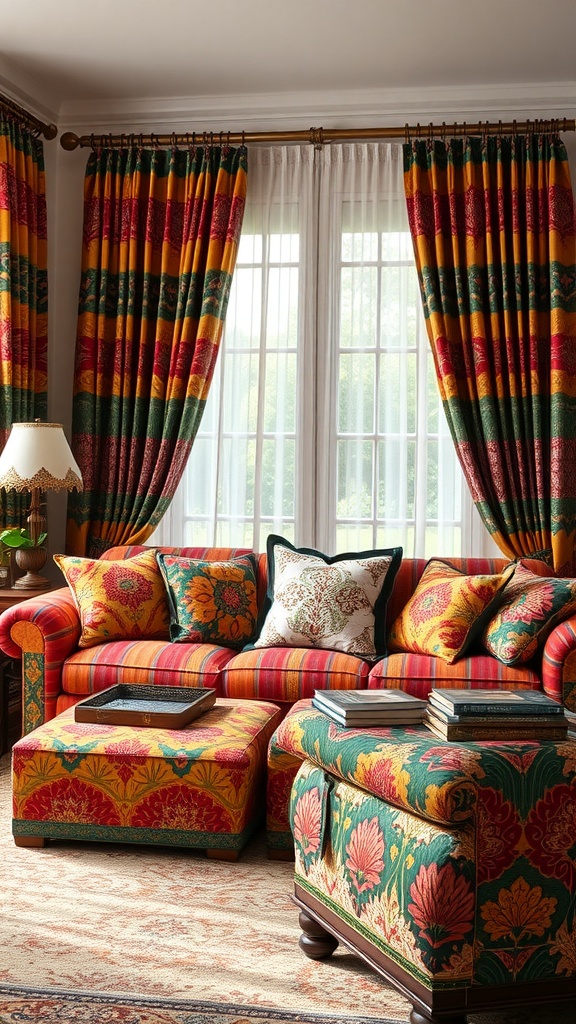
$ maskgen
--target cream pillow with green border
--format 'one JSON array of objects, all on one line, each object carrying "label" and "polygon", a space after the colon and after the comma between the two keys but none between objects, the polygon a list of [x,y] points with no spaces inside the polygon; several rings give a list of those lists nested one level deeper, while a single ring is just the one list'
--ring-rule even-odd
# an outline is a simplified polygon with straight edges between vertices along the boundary
[{"label": "cream pillow with green border", "polygon": [[351,653],[370,661],[386,654],[385,637],[386,604],[402,557],[402,548],[396,548],[344,554],[330,557],[312,549],[296,548],[283,538],[271,534],[267,543],[268,573],[268,588],[264,619],[254,648],[279,646],[320,648]]}]

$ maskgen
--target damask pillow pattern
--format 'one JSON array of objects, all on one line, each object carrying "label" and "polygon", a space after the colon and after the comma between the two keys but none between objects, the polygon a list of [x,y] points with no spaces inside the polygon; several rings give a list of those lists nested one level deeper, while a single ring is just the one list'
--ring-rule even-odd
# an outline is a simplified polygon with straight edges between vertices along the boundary
[{"label": "damask pillow pattern", "polygon": [[386,654],[385,621],[386,605],[402,556],[402,548],[350,553],[329,557],[313,549],[297,548],[282,538],[272,534],[267,541],[268,575],[268,589],[265,616],[255,647],[313,647],[351,653],[370,660]]},{"label": "damask pillow pattern", "polygon": [[150,550],[124,560],[95,560],[78,556],[54,555],[54,560],[63,572],[78,609],[81,625],[79,647],[86,648],[108,641],[120,639],[169,639],[169,611],[165,585],[156,561],[155,550]]},{"label": "damask pillow pattern", "polygon": [[482,639],[487,651],[506,665],[513,665],[527,662],[537,653],[556,624],[576,611],[576,579],[570,578],[545,577],[534,573],[521,563],[517,566],[513,580],[509,583],[502,603],[485,628]]},{"label": "damask pillow pattern", "polygon": [[498,574],[468,575],[441,559],[431,559],[426,566],[414,593],[392,626],[388,641],[389,651],[402,651],[437,656],[449,665],[465,654],[475,640],[480,636],[488,618],[493,612],[503,589],[515,572],[516,566],[511,564]]},{"label": "damask pillow pattern", "polygon": [[257,566],[255,554],[247,554],[225,561],[203,561],[175,555],[158,553],[158,562],[167,586],[170,606],[170,637],[173,642],[208,643],[235,648],[242,647],[254,637],[258,617],[257,596]]}]

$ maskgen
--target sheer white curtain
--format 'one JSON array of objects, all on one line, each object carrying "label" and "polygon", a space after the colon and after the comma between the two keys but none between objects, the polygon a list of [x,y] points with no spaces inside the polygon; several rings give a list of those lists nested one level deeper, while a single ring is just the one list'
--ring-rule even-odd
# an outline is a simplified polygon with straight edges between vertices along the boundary
[{"label": "sheer white curtain", "polygon": [[151,543],[240,546],[263,550],[270,531],[330,553],[402,544],[406,555],[496,554],[468,494],[443,415],[424,326],[403,191],[401,146],[379,143],[313,147],[270,147],[250,151],[247,206],[220,356],[205,413],[182,483]]}]

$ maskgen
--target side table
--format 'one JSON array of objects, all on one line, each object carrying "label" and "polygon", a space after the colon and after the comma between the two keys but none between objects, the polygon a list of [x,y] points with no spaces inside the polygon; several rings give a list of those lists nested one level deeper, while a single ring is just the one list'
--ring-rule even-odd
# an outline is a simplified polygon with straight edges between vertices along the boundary
[{"label": "side table", "polygon": [[[21,735],[22,705],[21,700],[22,677],[20,660],[9,658],[0,651],[0,688],[1,692],[0,711],[0,754],[5,753]],[[40,590],[32,589],[28,590],[14,588],[6,589],[0,589],[0,613],[30,598],[35,598],[51,592],[52,587]]]}]

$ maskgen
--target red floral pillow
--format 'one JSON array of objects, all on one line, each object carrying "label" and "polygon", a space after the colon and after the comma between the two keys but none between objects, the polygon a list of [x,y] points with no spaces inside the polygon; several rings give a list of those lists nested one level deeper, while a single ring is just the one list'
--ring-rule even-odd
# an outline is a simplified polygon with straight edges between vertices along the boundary
[{"label": "red floral pillow", "polygon": [[405,651],[436,656],[450,665],[464,655],[475,639],[481,635],[483,626],[516,568],[515,564],[508,565],[501,573],[491,574],[467,575],[442,559],[430,559],[413,594],[392,626],[388,643],[389,651]]},{"label": "red floral pillow", "polygon": [[77,556],[54,555],[54,560],[63,572],[78,609],[82,630],[78,646],[84,648],[117,639],[169,639],[169,615],[166,589],[156,559],[155,550],[150,550],[124,560],[94,560]]}]

